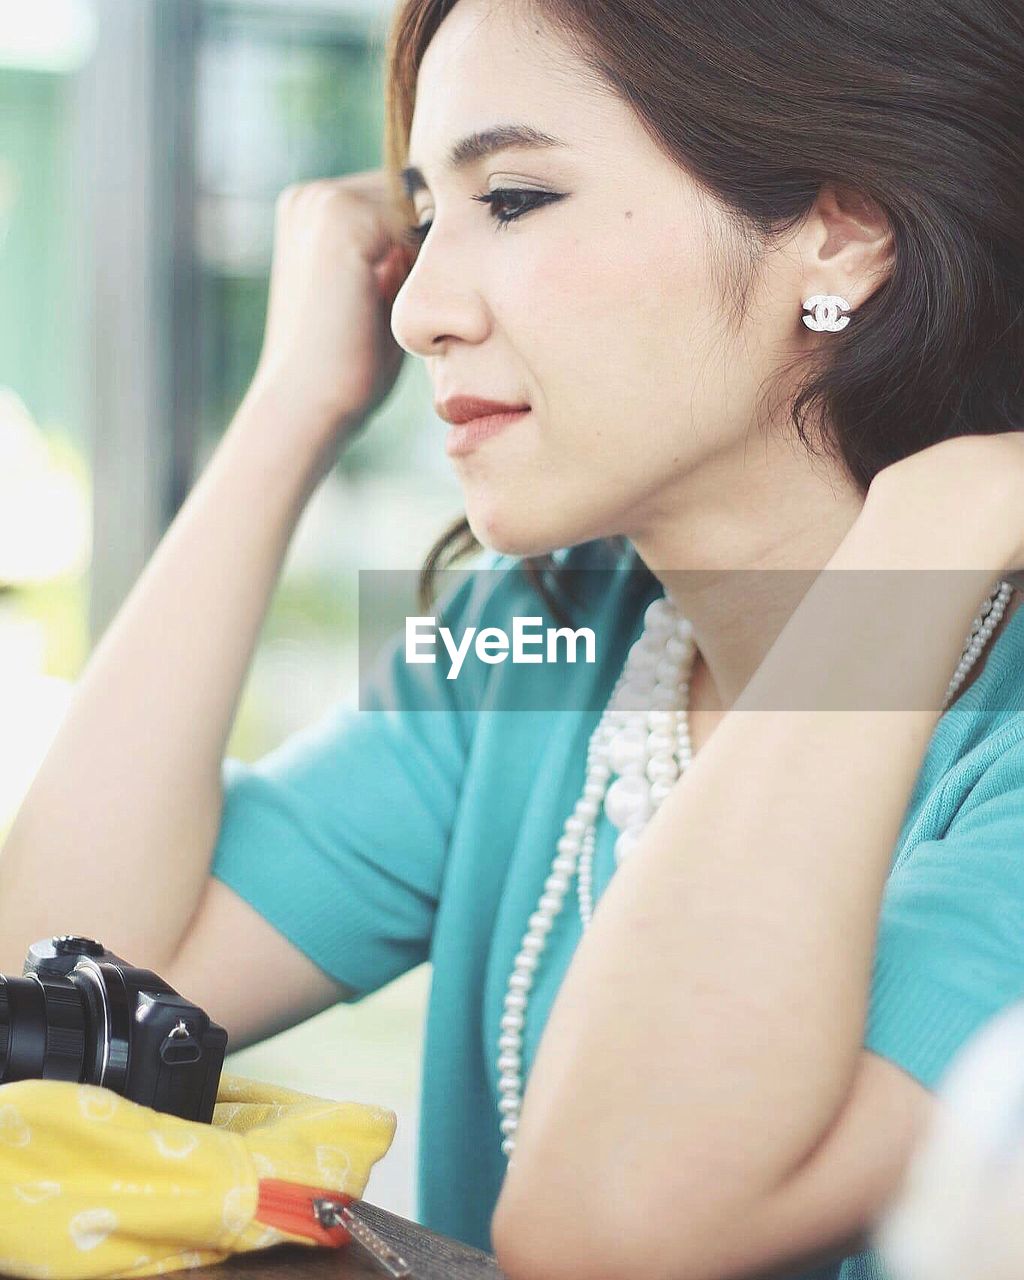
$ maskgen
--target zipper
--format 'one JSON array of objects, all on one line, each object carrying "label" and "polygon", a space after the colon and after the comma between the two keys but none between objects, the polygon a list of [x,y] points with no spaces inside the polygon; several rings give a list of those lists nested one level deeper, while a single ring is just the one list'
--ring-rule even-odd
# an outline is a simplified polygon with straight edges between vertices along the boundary
[{"label": "zipper", "polygon": [[356,1198],[348,1194],[278,1179],[260,1179],[258,1184],[259,1196],[255,1219],[265,1225],[313,1240],[319,1244],[340,1248],[354,1238],[369,1253],[379,1267],[395,1278],[411,1277],[412,1273],[404,1259],[351,1210],[350,1206]]}]

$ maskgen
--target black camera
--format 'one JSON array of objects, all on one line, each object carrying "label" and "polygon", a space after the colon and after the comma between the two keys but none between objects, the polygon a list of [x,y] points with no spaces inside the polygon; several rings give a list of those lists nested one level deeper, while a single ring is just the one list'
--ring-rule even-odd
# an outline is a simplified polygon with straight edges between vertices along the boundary
[{"label": "black camera", "polygon": [[134,1102],[189,1120],[211,1123],[228,1039],[226,1031],[151,971],[133,967],[92,939],[67,934],[35,942],[29,949],[22,977],[0,976],[0,1085],[30,1077],[88,1083],[106,1087]]}]

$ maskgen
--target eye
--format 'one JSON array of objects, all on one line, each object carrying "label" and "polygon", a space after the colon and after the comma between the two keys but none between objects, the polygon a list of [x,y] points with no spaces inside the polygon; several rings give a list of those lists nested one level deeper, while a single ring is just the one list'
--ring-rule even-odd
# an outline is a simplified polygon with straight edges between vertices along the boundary
[{"label": "eye", "polygon": [[[537,207],[563,198],[562,194],[522,189],[500,188],[486,194],[473,196],[474,200],[489,206],[490,213],[495,220],[497,230],[505,226]],[[433,223],[428,222],[407,227],[404,236],[406,240],[416,245],[422,244]]]},{"label": "eye", "polygon": [[420,225],[412,224],[408,225],[403,232],[403,239],[408,243],[418,246],[423,242],[430,228],[431,223],[425,223]]},{"label": "eye", "polygon": [[[540,192],[523,189],[501,188],[487,194],[472,198],[489,206],[491,214],[499,227],[505,226],[540,205],[561,199],[560,195],[548,192]],[[511,211],[501,212],[502,205],[507,206],[511,205]]]}]

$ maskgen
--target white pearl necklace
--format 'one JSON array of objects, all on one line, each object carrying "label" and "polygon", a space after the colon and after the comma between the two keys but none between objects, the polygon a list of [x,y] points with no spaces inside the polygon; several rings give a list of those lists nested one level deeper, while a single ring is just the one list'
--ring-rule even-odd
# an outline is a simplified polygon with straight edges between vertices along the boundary
[{"label": "white pearl necklace", "polygon": [[[498,1055],[501,1151],[511,1158],[522,1105],[522,1047],[528,997],[550,929],[561,910],[574,871],[578,870],[578,898],[582,928],[588,929],[593,917],[592,872],[597,820],[602,803],[608,820],[621,831],[614,846],[616,868],[631,853],[646,823],[692,760],[688,721],[689,681],[696,650],[690,622],[680,616],[670,598],[660,597],[647,606],[643,632],[632,646],[623,670],[588,745],[586,781],[580,798],[564,825],[550,873],[515,960],[504,1002]],[[943,712],[967,675],[1003,616],[1013,588],[1003,580],[981,606],[943,701]]]}]

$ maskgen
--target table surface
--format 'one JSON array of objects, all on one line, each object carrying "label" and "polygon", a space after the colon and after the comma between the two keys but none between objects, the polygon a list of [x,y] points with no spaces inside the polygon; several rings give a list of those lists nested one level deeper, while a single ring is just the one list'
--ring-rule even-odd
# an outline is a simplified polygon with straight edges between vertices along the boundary
[{"label": "table surface", "polygon": [[[185,1280],[338,1280],[387,1280],[388,1273],[376,1264],[355,1240],[339,1249],[288,1244],[233,1256],[221,1264],[173,1273]],[[411,1269],[412,1280],[501,1280],[502,1275],[492,1255],[431,1231],[416,1223],[361,1200],[352,1210],[400,1253]]]}]

